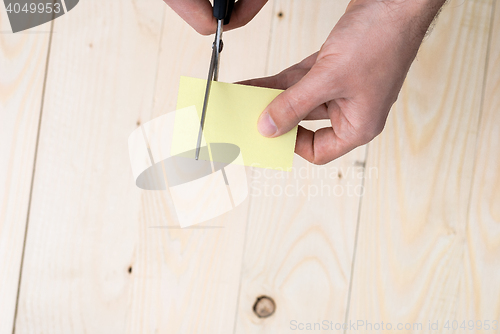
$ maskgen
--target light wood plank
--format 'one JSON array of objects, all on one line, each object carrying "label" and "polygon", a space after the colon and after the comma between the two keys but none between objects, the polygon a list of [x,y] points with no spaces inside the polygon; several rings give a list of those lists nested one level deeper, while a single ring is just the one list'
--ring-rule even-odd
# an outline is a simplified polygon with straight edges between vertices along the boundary
[{"label": "light wood plank", "polygon": [[[249,199],[231,212],[193,227],[218,226],[222,228],[189,229],[151,228],[155,226],[175,226],[174,209],[169,192],[146,192],[141,201],[143,213],[140,219],[140,238],[135,257],[133,291],[131,295],[131,316],[127,327],[130,333],[143,333],[156,331],[162,333],[229,333],[233,332],[244,240]],[[213,36],[205,37],[199,35],[168,8],[166,15],[162,40],[153,118],[175,110],[179,79],[183,75],[206,79],[208,71]],[[224,46],[219,77],[221,81],[229,82],[265,74],[269,34],[271,29],[271,4],[267,4],[254,20],[245,27],[223,34]]]},{"label": "light wood plank", "polygon": [[134,184],[131,174],[127,143],[128,136],[151,109],[164,4],[157,0],[131,1],[127,0],[113,1],[85,0],[69,13],[54,22],[54,33],[36,170],[16,329],[16,333],[126,333],[127,319],[131,316],[129,306],[133,273],[127,272],[133,262],[142,227],[137,223],[143,212],[140,206],[142,193]]},{"label": "light wood plank", "polygon": [[476,329],[480,320],[485,329],[485,320],[489,320],[490,327],[493,328],[493,320],[497,321],[497,330],[486,330],[485,333],[500,333],[500,166],[500,5],[497,1],[494,14],[487,72],[487,79],[477,147],[477,156],[475,162],[474,180],[465,238],[467,243],[464,253],[464,278],[461,282],[463,288],[460,295],[460,309],[458,318],[466,321],[471,320],[475,321]]},{"label": "light wood plank", "polygon": [[[342,321],[345,315],[355,231],[360,197],[355,192],[355,188],[361,193],[365,147],[360,147],[342,158],[323,166],[315,166],[296,156],[291,174],[258,169],[253,170],[251,189],[251,202],[240,293],[236,333],[285,333],[291,330],[290,321],[305,322],[318,322],[323,320]],[[334,1],[284,0],[277,1],[274,10],[273,36],[270,45],[269,74],[274,74],[318,51],[333,27],[345,10],[348,1]],[[257,318],[252,309],[258,296],[267,295],[276,302],[276,312],[268,318]],[[330,121],[307,122],[309,128],[327,127]]]},{"label": "light wood plank", "polygon": [[8,17],[2,4],[0,12],[0,269],[0,333],[11,333],[15,311],[18,285],[26,224],[40,113],[48,47],[51,27],[50,23],[39,26],[28,31],[15,34],[11,33]]},{"label": "light wood plank", "polygon": [[[491,11],[493,1],[458,1],[451,1],[445,6],[431,35],[424,43],[411,69],[399,98],[390,115],[384,132],[370,144],[367,168],[374,166],[379,169],[379,178],[367,180],[361,213],[360,227],[349,320],[391,324],[394,333],[398,323],[412,325],[405,333],[429,333],[428,321],[438,321],[441,327],[446,319],[456,319],[464,276],[464,255],[469,243],[466,235],[467,215],[476,142]],[[348,332],[383,332],[374,328],[359,327]],[[413,328],[413,323],[422,323],[422,329]]]}]

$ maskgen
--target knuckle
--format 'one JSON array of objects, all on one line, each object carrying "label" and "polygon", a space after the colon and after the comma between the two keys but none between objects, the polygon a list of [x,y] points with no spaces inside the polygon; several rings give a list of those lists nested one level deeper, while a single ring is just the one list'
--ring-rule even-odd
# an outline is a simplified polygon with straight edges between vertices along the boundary
[{"label": "knuckle", "polygon": [[315,157],[312,163],[316,165],[324,165],[332,161],[332,159],[330,159],[324,156],[319,156],[321,157]]},{"label": "knuckle", "polygon": [[209,30],[203,29],[197,29],[197,32],[200,34],[204,36],[208,36],[212,34],[213,33]]},{"label": "knuckle", "polygon": [[292,120],[297,123],[301,121],[300,112],[299,114],[298,108],[300,104],[300,102],[295,98],[288,96],[285,100],[286,104],[285,113],[286,113],[285,117],[290,120]]},{"label": "knuckle", "polygon": [[376,137],[383,131],[385,124],[385,122],[381,122],[383,123],[378,123],[374,125],[365,128],[360,131],[359,137],[360,145],[363,145],[368,143],[374,139]]},{"label": "knuckle", "polygon": [[204,25],[197,25],[192,27],[196,30],[195,31],[204,36],[208,36],[213,34],[216,31],[212,29],[212,27]]}]

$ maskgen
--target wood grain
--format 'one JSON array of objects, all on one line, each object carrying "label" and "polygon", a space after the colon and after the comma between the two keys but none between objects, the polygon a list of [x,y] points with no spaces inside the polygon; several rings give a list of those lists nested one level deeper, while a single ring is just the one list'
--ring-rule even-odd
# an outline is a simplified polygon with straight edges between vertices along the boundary
[{"label": "wood grain", "polygon": [[[15,333],[290,333],[292,320],[303,323],[361,321],[393,323],[391,332],[428,333],[428,321],[439,321],[441,333],[446,320],[500,320],[500,176],[498,166],[500,162],[500,5],[493,0],[451,0],[442,12],[431,36],[426,39],[381,135],[372,142],[325,166],[314,166],[296,156],[292,173],[246,168],[250,186],[250,197],[233,211],[192,228],[177,229],[175,209],[168,191],[142,191],[135,186],[130,166],[127,144],[129,133],[151,119],[175,110],[180,75],[206,78],[213,36],[200,36],[159,0],[125,0],[109,2],[86,0],[68,14],[55,21],[36,164]],[[0,334],[12,332],[44,82],[49,37],[47,33],[0,34],[0,330]],[[220,80],[228,82],[274,74],[318,50],[349,1],[314,0],[272,0],[247,27],[224,33]],[[267,318],[258,318],[251,309],[258,296],[269,295],[275,301],[275,313]],[[397,323],[422,323],[422,329],[394,330]],[[0,11],[0,29],[9,30],[6,15]],[[303,123],[311,129],[329,125],[326,121]],[[36,32],[50,31],[50,24],[32,29]],[[359,240],[354,244],[359,219]],[[352,332],[383,332],[360,329]],[[354,277],[350,276],[354,256]]]},{"label": "wood grain", "polygon": [[[175,210],[169,192],[145,192],[141,198],[142,214],[139,221],[139,240],[134,259],[134,279],[130,302],[130,316],[127,327],[129,333],[147,333],[156,331],[162,333],[231,333],[233,329],[248,211],[248,199],[235,209],[221,216],[188,229],[167,228],[175,224]],[[183,75],[206,79],[208,71],[213,36],[205,37],[199,35],[172,11],[167,9],[164,25],[152,119],[175,110],[179,79]],[[265,74],[268,40],[271,27],[271,4],[268,4],[248,26],[232,31],[225,32],[219,80],[227,82]]]},{"label": "wood grain", "polygon": [[[360,196],[356,195],[354,189],[360,189],[364,172],[362,166],[366,149],[362,147],[337,160],[324,166],[312,165],[296,155],[293,171],[288,173],[254,168],[250,187],[251,199],[237,318],[236,333],[291,333],[291,321],[304,322],[314,322],[326,319],[334,321],[343,320],[347,299],[354,239]],[[333,27],[345,10],[348,1],[275,1],[273,31],[270,46],[268,75],[276,73],[318,51]],[[276,303],[276,312],[268,318],[258,318],[252,309],[256,299],[263,295],[271,297]],[[329,125],[323,121],[309,123],[307,127],[312,128]]]},{"label": "wood grain", "polygon": [[7,13],[1,8],[0,13],[0,269],[0,333],[11,333],[16,305],[17,292],[28,210],[30,192],[43,91],[43,87],[50,33],[50,23],[16,34],[11,33]]},{"label": "wood grain", "polygon": [[496,2],[491,32],[489,54],[483,105],[478,135],[477,150],[473,180],[472,194],[465,235],[466,244],[464,252],[464,276],[461,281],[460,308],[457,314],[457,319],[476,322],[481,321],[484,329],[485,320],[489,320],[490,325],[493,329],[493,320],[497,321],[497,330],[487,330],[476,332],[495,333],[500,333],[500,187],[500,68],[500,5]]},{"label": "wood grain", "polygon": [[33,193],[16,328],[16,333],[124,333],[130,316],[129,299],[132,291],[133,261],[141,228],[137,222],[143,213],[140,207],[141,191],[135,187],[130,168],[127,144],[127,137],[151,108],[164,4],[156,0],[128,1],[111,1],[85,0],[70,12],[54,22],[54,31],[39,144]]},{"label": "wood grain", "polygon": [[[434,31],[424,43],[411,69],[399,98],[390,115],[384,132],[370,144],[367,167],[377,167],[380,177],[367,180],[362,205],[349,320],[392,324],[394,333],[398,323],[411,325],[406,333],[429,333],[428,321],[439,321],[441,327],[447,319],[454,320],[459,307],[464,276],[464,255],[468,246],[467,233],[467,210],[469,202],[488,41],[491,13],[493,1],[450,1],[441,13]],[[348,332],[383,332],[373,327],[372,331],[363,327]],[[422,323],[422,329],[413,328],[413,323]]]}]

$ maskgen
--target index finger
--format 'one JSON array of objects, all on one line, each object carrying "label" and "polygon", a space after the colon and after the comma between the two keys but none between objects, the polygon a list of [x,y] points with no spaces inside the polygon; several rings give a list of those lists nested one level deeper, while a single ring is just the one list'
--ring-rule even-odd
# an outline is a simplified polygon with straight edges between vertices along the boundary
[{"label": "index finger", "polygon": [[234,8],[230,20],[228,24],[224,26],[224,30],[226,31],[244,26],[254,18],[257,13],[261,10],[268,0],[240,0],[235,3]]},{"label": "index finger", "polygon": [[212,6],[209,0],[163,0],[169,6],[185,21],[199,33],[203,35],[209,35],[215,32],[216,28],[216,21],[212,11]]},{"label": "index finger", "polygon": [[[167,5],[168,5],[183,19],[199,33],[203,35],[209,35],[215,33],[217,24],[216,19],[213,15],[213,9],[209,0],[164,0]],[[224,25],[224,31],[226,31],[246,25],[260,10],[267,2],[269,0],[240,0],[235,3],[229,24]]]}]

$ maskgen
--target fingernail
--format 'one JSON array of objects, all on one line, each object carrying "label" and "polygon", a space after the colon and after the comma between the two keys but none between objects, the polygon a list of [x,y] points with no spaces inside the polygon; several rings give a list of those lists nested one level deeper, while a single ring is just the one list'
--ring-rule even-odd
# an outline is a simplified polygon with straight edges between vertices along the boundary
[{"label": "fingernail", "polygon": [[277,132],[277,127],[267,111],[264,111],[259,118],[258,125],[258,130],[262,135],[267,137],[271,136]]}]

